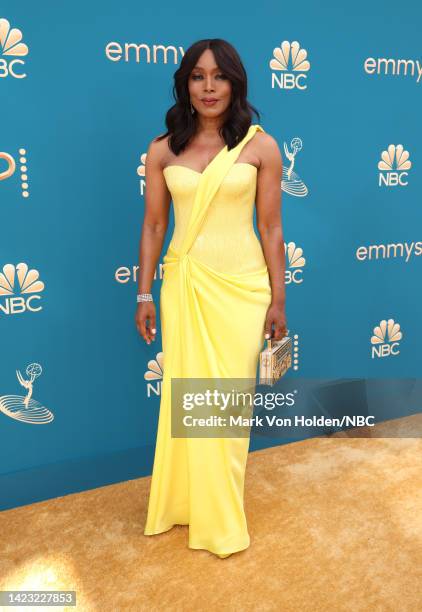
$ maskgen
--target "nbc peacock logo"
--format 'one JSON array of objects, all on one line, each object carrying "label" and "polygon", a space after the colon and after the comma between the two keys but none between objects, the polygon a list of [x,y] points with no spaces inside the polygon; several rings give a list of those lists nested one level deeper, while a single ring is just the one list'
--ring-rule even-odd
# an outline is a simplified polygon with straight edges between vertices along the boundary
[{"label": "nbc peacock logo", "polygon": [[271,83],[272,89],[278,88],[285,90],[296,89],[303,90],[307,89],[307,74],[310,69],[310,63],[307,57],[307,51],[299,46],[301,45],[296,40],[291,43],[288,41],[283,41],[280,46],[273,49],[273,58],[270,60],[269,65],[272,71],[271,76]]},{"label": "nbc peacock logo", "polygon": [[389,187],[400,186],[406,186],[408,183],[407,179],[408,175],[408,171],[412,166],[409,153],[401,144],[396,145],[390,144],[386,150],[382,151],[381,155],[381,159],[378,163],[379,175],[379,187],[385,186]]},{"label": "nbc peacock logo", "polygon": [[148,370],[144,373],[144,378],[147,382],[147,395],[149,399],[152,396],[161,396],[161,386],[163,377],[164,367],[164,354],[161,350],[161,352],[157,353],[155,358],[150,360],[148,363]]},{"label": "nbc peacock logo", "polygon": [[20,263],[16,265],[10,264],[4,265],[1,273],[0,271],[0,315],[11,315],[20,314],[27,311],[36,312],[42,310],[40,293],[44,290],[44,284],[39,278],[39,272],[34,269],[30,269],[26,263]]},{"label": "nbc peacock logo", "polygon": [[301,284],[303,281],[303,268],[305,265],[306,261],[303,255],[303,249],[299,247],[293,242],[284,243],[285,249],[286,266],[285,277],[286,284],[292,284],[290,283]]},{"label": "nbc peacock logo", "polygon": [[397,356],[400,352],[400,348],[399,341],[402,340],[403,335],[399,324],[392,319],[387,320],[381,320],[379,324],[373,328],[373,334],[371,338],[371,355],[372,359],[377,358],[382,358],[390,356]]},{"label": "nbc peacock logo", "polygon": [[23,58],[28,55],[28,48],[26,44],[22,42],[23,37],[22,33],[19,29],[11,27],[9,21],[4,18],[0,18],[0,78],[5,78],[9,76],[18,79],[26,78],[26,74],[22,70],[25,64]]},{"label": "nbc peacock logo", "polygon": [[139,185],[140,195],[144,197],[145,189],[145,168],[147,153],[142,153],[140,156],[140,164],[137,168],[137,174],[140,178]]},{"label": "nbc peacock logo", "polygon": [[37,425],[47,424],[53,421],[54,415],[48,408],[32,397],[35,380],[42,374],[42,366],[38,363],[30,363],[26,368],[25,373],[26,377],[21,374],[20,370],[16,370],[16,376],[19,383],[27,392],[25,396],[19,395],[6,395],[0,396],[0,411],[7,416],[21,422]]}]

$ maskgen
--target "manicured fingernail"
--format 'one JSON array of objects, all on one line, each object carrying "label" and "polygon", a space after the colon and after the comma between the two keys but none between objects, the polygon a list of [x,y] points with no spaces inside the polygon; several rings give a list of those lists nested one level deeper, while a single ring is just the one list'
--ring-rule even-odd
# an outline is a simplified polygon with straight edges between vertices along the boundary
[{"label": "manicured fingernail", "polygon": [[154,328],[150,331],[152,331],[152,333],[156,333],[156,329]]},{"label": "manicured fingernail", "polygon": [[270,334],[266,333],[268,334],[265,334],[265,339],[266,339],[270,338]]}]

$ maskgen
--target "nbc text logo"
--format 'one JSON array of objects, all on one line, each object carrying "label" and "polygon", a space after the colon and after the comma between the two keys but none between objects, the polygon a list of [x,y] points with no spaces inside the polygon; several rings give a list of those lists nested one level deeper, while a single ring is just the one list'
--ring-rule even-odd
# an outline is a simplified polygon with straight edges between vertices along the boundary
[{"label": "nbc text logo", "polygon": [[5,18],[0,18],[0,78],[10,76],[19,79],[25,78],[26,74],[21,71],[25,63],[21,58],[25,57],[28,53],[28,46],[22,42],[22,34],[19,29],[10,27],[10,23]]},{"label": "nbc text logo", "polygon": [[278,86],[281,89],[288,90],[296,88],[302,90],[307,88],[306,80],[308,72],[310,68],[310,63],[307,59],[307,50],[301,49],[299,43],[295,41],[291,43],[288,41],[283,41],[280,46],[273,50],[273,57],[268,64],[273,71],[271,84],[273,89]]},{"label": "nbc text logo", "polygon": [[384,320],[380,321],[379,325],[373,329],[373,335],[371,338],[372,350],[371,355],[373,359],[376,357],[386,357],[392,355],[399,355],[399,342],[402,338],[402,333],[400,330],[400,325],[392,319],[387,320],[389,321]]},{"label": "nbc text logo", "polygon": [[0,314],[17,314],[27,311],[36,312],[42,309],[40,305],[41,296],[37,295],[44,290],[44,283],[39,280],[39,274],[37,270],[33,269],[29,270],[28,265],[24,263],[20,263],[16,266],[9,264],[4,265],[3,272],[0,272]]},{"label": "nbc text logo", "polygon": [[151,397],[152,395],[159,396],[161,395],[161,386],[163,377],[164,365],[164,352],[158,352],[155,359],[153,359],[148,362],[148,369],[144,375],[144,379],[148,382],[147,387],[147,396]]},{"label": "nbc text logo", "polygon": [[144,153],[140,155],[140,164],[137,168],[137,174],[140,178],[139,185],[140,191],[140,195],[144,197],[145,187],[145,166],[147,154],[145,153]]},{"label": "nbc text logo", "polygon": [[399,185],[403,186],[407,185],[408,170],[413,166],[409,158],[409,152],[405,150],[401,144],[396,145],[390,144],[387,150],[382,151],[381,156],[381,160],[378,164],[379,174],[379,186],[385,185],[391,187]]},{"label": "nbc text logo", "polygon": [[293,242],[289,242],[288,244],[285,243],[286,270],[285,275],[286,284],[295,283],[300,285],[303,281],[303,268],[305,265],[306,261],[303,255],[303,250]]}]

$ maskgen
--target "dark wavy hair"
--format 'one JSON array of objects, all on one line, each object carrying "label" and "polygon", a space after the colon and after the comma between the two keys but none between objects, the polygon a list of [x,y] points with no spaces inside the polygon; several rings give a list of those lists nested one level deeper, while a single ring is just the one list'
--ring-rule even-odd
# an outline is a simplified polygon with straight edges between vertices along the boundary
[{"label": "dark wavy hair", "polygon": [[230,81],[232,85],[232,97],[227,119],[221,127],[219,131],[230,151],[246,134],[252,122],[252,113],[255,113],[260,121],[260,114],[247,100],[247,75],[245,69],[238,53],[232,45],[223,39],[216,38],[200,40],[191,45],[185,53],[179,67],[174,74],[173,96],[176,102],[166,113],[165,122],[168,131],[155,139],[160,140],[169,136],[169,146],[176,156],[183,150],[197,129],[197,112],[191,113],[188,80],[191,73],[199,58],[206,49],[212,50],[217,65]]}]

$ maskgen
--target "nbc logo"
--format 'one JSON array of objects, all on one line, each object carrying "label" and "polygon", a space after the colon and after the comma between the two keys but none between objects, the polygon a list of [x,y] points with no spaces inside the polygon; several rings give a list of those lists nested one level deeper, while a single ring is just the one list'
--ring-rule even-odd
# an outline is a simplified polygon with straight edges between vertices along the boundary
[{"label": "nbc logo", "polygon": [[17,72],[26,64],[23,60],[17,58],[24,58],[28,53],[28,46],[22,42],[22,34],[19,29],[10,27],[10,23],[5,18],[0,18],[0,78],[10,76],[19,79],[25,78],[27,75],[22,72]]},{"label": "nbc logo", "polygon": [[142,196],[144,195],[145,187],[145,166],[147,154],[145,153],[144,153],[140,155],[140,164],[137,168],[137,175],[142,178],[139,180],[140,194]]},{"label": "nbc logo", "polygon": [[374,360],[375,357],[386,357],[392,355],[399,355],[399,342],[403,336],[398,323],[395,323],[393,319],[389,319],[388,321],[384,320],[380,321],[379,325],[373,329],[373,335],[371,338],[371,343],[372,347],[371,356]]},{"label": "nbc logo", "polygon": [[0,272],[0,314],[4,314],[8,315],[21,313],[27,311],[36,312],[42,309],[39,303],[42,297],[38,294],[44,290],[44,283],[39,280],[39,274],[37,270],[28,268],[27,264],[20,263],[16,266],[9,264],[4,265],[3,272]]},{"label": "nbc logo", "polygon": [[303,281],[303,268],[305,265],[306,261],[303,255],[303,250],[293,242],[285,243],[285,249],[286,265],[285,280],[286,284],[295,283],[300,285]]},{"label": "nbc logo", "polygon": [[148,369],[144,375],[144,379],[148,382],[147,387],[147,395],[149,399],[152,395],[159,396],[161,395],[161,385],[163,377],[164,365],[164,352],[160,352],[156,354],[155,359],[150,360],[148,363]]},{"label": "nbc logo", "polygon": [[291,43],[288,41],[283,41],[280,46],[273,49],[273,57],[268,64],[273,71],[271,84],[273,89],[276,87],[287,90],[296,88],[303,90],[307,88],[306,81],[308,72],[310,68],[310,63],[307,59],[307,50],[301,49],[299,43],[295,41]]},{"label": "nbc logo", "polygon": [[381,155],[381,159],[378,164],[379,174],[379,186],[385,185],[391,187],[399,185],[403,186],[407,185],[408,170],[413,166],[409,158],[409,152],[400,144],[396,145],[390,144],[386,150],[382,151]]}]

